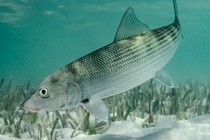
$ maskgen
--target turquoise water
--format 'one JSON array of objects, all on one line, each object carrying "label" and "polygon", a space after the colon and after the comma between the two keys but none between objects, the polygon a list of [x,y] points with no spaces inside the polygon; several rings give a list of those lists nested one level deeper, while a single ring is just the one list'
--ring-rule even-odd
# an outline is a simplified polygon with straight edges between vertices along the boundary
[{"label": "turquoise water", "polygon": [[[29,80],[35,84],[39,83],[44,78],[68,63],[90,52],[106,45],[112,42],[119,23],[125,11],[129,6],[133,7],[138,18],[152,29],[166,25],[170,23],[174,20],[174,16],[172,0],[119,0],[115,1],[107,0],[100,1],[94,0],[89,1],[57,0],[7,0],[0,0],[0,78],[9,79],[11,76],[16,83],[25,83]],[[183,81],[189,79],[191,80],[210,81],[210,41],[209,36],[210,28],[209,24],[210,20],[210,0],[204,0],[195,1],[189,0],[177,0],[180,19],[183,30],[183,38],[179,47],[173,58],[166,67],[167,71],[175,81]]]}]

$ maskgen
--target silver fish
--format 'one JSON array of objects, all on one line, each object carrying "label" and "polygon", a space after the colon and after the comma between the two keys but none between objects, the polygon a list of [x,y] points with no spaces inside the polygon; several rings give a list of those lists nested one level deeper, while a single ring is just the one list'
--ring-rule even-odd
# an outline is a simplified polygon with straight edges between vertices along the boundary
[{"label": "silver fish", "polygon": [[181,31],[181,26],[179,21],[176,0],[173,0],[175,14],[175,18],[174,22],[166,26],[152,30],[150,30],[148,26],[137,19],[132,8],[128,8],[123,17],[119,26],[113,42],[112,43],[86,55],[68,64],[60,69],[52,75],[46,78],[37,88],[29,99],[25,101],[22,105],[26,110],[37,112],[43,110],[56,110],[63,107],[69,107],[79,105],[83,105],[85,109],[86,109],[98,119],[104,121],[108,121],[108,110],[102,99],[118,94],[133,88],[153,78],[154,78],[166,85],[173,88],[173,81],[160,71],[167,64],[174,54],[180,41]]}]

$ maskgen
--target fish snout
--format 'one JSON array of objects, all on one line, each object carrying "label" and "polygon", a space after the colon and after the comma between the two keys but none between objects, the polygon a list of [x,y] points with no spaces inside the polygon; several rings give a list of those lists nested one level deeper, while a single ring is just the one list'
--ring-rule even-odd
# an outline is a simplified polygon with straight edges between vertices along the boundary
[{"label": "fish snout", "polygon": [[26,100],[22,103],[21,107],[30,112],[38,112],[42,109],[40,107],[36,107],[39,105],[36,106],[31,103],[30,104],[30,100]]}]

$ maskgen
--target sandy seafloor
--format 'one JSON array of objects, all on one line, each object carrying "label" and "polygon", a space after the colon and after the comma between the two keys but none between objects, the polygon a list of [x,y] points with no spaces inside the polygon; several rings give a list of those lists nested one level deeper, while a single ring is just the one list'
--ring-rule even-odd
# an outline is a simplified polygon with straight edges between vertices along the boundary
[{"label": "sandy seafloor", "polygon": [[[142,120],[140,119],[135,122],[136,123],[129,121],[123,121],[113,122],[110,127],[104,134],[90,135],[86,135],[82,133],[75,137],[71,139],[74,140],[127,140],[162,140],[166,139],[171,140],[209,140],[210,138],[210,115],[203,115],[205,116],[201,116],[188,120],[175,121],[173,116],[159,116],[158,118],[158,122],[156,127],[144,128],[141,127]],[[69,140],[71,135],[72,129],[64,128],[66,129],[62,129],[56,130],[60,133],[62,133],[63,138],[59,137],[57,139]],[[7,136],[0,135],[0,140],[19,140],[18,138],[14,138]],[[20,139],[25,140],[30,138],[24,138],[24,134],[23,133],[23,138]]]}]

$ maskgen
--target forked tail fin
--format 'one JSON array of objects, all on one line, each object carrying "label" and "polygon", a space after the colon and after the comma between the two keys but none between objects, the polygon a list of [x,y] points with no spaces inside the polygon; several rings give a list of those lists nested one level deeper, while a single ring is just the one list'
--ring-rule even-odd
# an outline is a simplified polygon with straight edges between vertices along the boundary
[{"label": "forked tail fin", "polygon": [[178,12],[176,0],[173,0],[174,11],[175,17],[175,21],[178,20],[179,20]]}]

